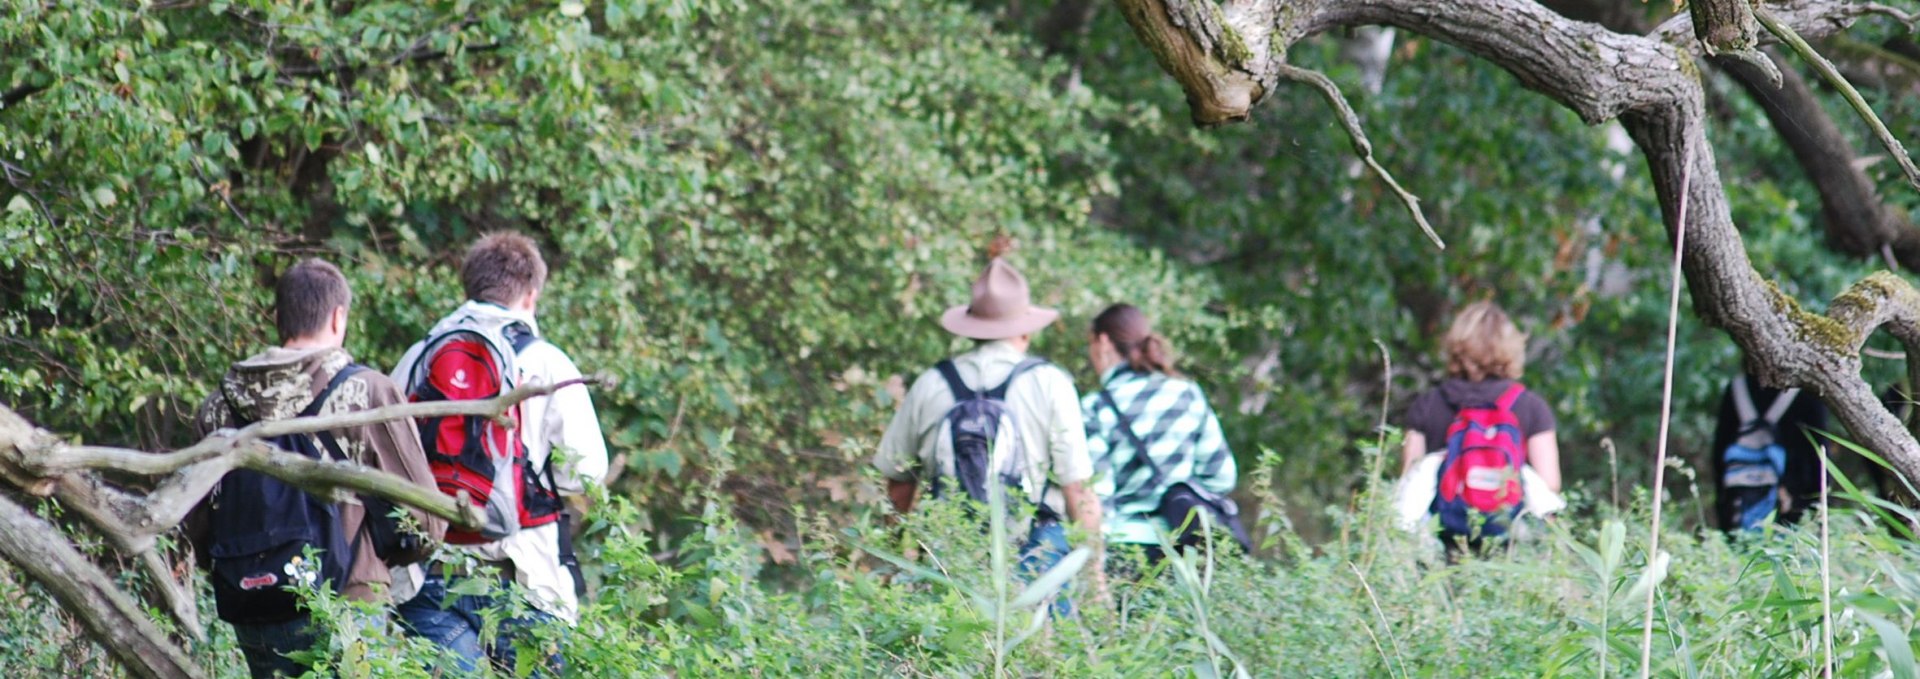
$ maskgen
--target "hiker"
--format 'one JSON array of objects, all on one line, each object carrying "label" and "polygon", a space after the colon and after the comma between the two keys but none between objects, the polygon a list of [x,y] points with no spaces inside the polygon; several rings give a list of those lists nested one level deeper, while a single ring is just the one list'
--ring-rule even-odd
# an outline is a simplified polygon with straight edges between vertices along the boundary
[{"label": "hiker", "polygon": [[[397,610],[410,631],[435,642],[466,662],[477,663],[483,651],[502,672],[516,669],[515,641],[528,641],[531,628],[556,620],[575,625],[584,585],[572,547],[565,497],[584,495],[586,483],[599,483],[608,470],[606,446],[587,387],[578,383],[522,402],[508,414],[518,425],[510,428],[482,416],[423,419],[419,431],[440,490],[457,497],[462,491],[488,515],[486,525],[476,531],[450,529],[446,548],[425,566],[395,577],[397,591],[418,592]],[[461,267],[461,281],[468,301],[442,319],[404,355],[392,374],[415,401],[490,398],[524,384],[557,384],[581,378],[581,372],[563,351],[540,336],[535,314],[549,271],[534,241],[515,232],[485,235],[468,249]],[[501,621],[499,639],[483,650],[481,640],[485,610],[503,606],[511,584],[526,591],[530,612]],[[493,577],[490,595],[458,595],[463,580]],[[557,653],[548,648],[548,670],[562,672]]]},{"label": "hiker", "polygon": [[[1036,505],[1020,561],[1021,574],[1031,578],[1053,566],[1069,552],[1063,515],[1097,540],[1102,526],[1099,501],[1085,485],[1093,473],[1077,391],[1070,376],[1062,369],[1026,353],[1034,334],[1055,321],[1058,311],[1031,305],[1028,283],[1015,268],[996,257],[973,285],[971,303],[951,308],[939,320],[945,330],[976,343],[973,350],[942,361],[916,378],[883,436],[873,463],[888,480],[888,496],[902,515],[912,510],[923,482],[933,497],[968,497],[985,503],[994,486],[1004,487],[1009,507]],[[1099,550],[1091,567],[1098,597],[1101,590]],[[1064,615],[1071,610],[1064,597],[1056,599],[1055,612]]]},{"label": "hiker", "polygon": [[1497,304],[1485,300],[1467,305],[1455,317],[1442,342],[1447,364],[1447,378],[1414,399],[1405,413],[1402,480],[1397,499],[1403,526],[1424,524],[1426,515],[1436,515],[1441,523],[1440,537],[1451,559],[1463,543],[1478,552],[1488,539],[1504,537],[1521,513],[1545,517],[1565,507],[1559,493],[1562,482],[1554,414],[1545,401],[1518,382],[1524,370],[1526,338]]},{"label": "hiker", "polygon": [[[1783,390],[1762,385],[1751,373],[1743,373],[1731,379],[1724,390],[1713,440],[1713,470],[1716,515],[1724,532],[1765,529],[1771,515],[1780,525],[1798,522],[1807,506],[1820,502],[1820,459],[1815,437],[1827,426],[1827,409],[1819,397],[1796,388]],[[1827,440],[1828,451],[1835,449]]]},{"label": "hiker", "polygon": [[[301,676],[308,669],[286,654],[313,648],[316,638],[307,615],[289,586],[302,579],[328,586],[347,599],[388,604],[389,568],[421,560],[443,536],[445,520],[409,508],[413,530],[392,518],[393,505],[365,495],[356,502],[333,503],[253,470],[229,472],[186,521],[188,537],[211,579],[219,618],[230,622],[249,671],[254,677]],[[198,410],[196,422],[201,434],[299,416],[336,415],[406,402],[401,390],[384,375],[357,364],[343,348],[352,296],[340,269],[319,259],[306,259],[287,269],[276,283],[275,318],[280,344],[233,365]],[[307,435],[290,435],[268,440],[283,450],[316,459],[353,461],[431,488],[435,486],[411,419],[401,419]],[[316,550],[317,560],[305,559],[307,549]]]},{"label": "hiker", "polygon": [[1101,388],[1083,399],[1088,445],[1095,464],[1096,489],[1103,502],[1107,543],[1136,547],[1150,565],[1164,558],[1160,534],[1171,533],[1174,547],[1187,548],[1201,544],[1206,537],[1203,520],[1219,527],[1246,552],[1252,547],[1229,493],[1235,488],[1237,468],[1218,421],[1199,386],[1176,372],[1167,340],[1152,331],[1148,317],[1133,305],[1117,304],[1107,308],[1092,321],[1089,343],[1090,360],[1100,379]]}]

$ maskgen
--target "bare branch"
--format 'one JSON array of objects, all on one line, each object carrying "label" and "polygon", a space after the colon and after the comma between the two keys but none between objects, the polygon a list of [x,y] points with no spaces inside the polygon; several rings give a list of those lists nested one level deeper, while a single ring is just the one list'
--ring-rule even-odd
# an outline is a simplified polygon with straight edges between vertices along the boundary
[{"label": "bare branch", "polygon": [[1794,29],[1778,20],[1762,8],[1755,13],[1760,23],[1810,63],[1830,85],[1837,89],[1895,159],[1905,173],[1910,184],[1920,190],[1920,170],[1901,143],[1889,130],[1856,89],[1845,78],[1832,63],[1811,47]]},{"label": "bare branch", "polygon": [[1419,198],[1402,187],[1387,170],[1376,161],[1371,145],[1361,125],[1358,117],[1336,83],[1323,73],[1286,64],[1276,64],[1276,71],[1280,78],[1310,85],[1318,89],[1334,108],[1353,145],[1355,151],[1361,159],[1400,199],[1427,237],[1439,248],[1445,250],[1445,244],[1426,219],[1419,205]]},{"label": "bare branch", "polygon": [[119,448],[87,446],[63,447],[59,454],[25,455],[17,462],[24,468],[45,475],[63,471],[87,469],[107,469],[139,475],[155,476],[167,474],[240,448],[251,442],[287,435],[340,430],[405,419],[476,415],[500,418],[503,425],[514,424],[502,415],[513,406],[529,398],[548,395],[568,386],[593,383],[589,377],[552,384],[526,384],[493,399],[396,404],[378,408],[319,416],[258,422],[238,430],[219,432],[187,448],[162,454]]}]

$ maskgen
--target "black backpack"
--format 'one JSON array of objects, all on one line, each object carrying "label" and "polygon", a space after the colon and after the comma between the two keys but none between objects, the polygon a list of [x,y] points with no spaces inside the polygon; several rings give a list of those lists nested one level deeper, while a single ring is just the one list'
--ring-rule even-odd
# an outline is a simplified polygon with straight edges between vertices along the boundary
[{"label": "black backpack", "polygon": [[[1013,414],[1006,404],[1007,391],[1014,380],[1034,368],[1047,364],[1043,359],[1027,358],[1018,363],[1001,384],[983,392],[974,390],[964,382],[952,361],[942,361],[935,367],[948,384],[955,402],[944,419],[948,427],[953,454],[955,482],[968,498],[987,504],[990,483],[997,483],[1008,489],[1008,508],[1012,507],[1012,499],[1026,497],[1025,482],[1026,457],[1016,429],[1009,431],[1012,445],[997,448],[1003,428],[1015,426]],[[933,497],[941,497],[947,484],[940,477],[941,470],[936,465],[931,491]]]},{"label": "black backpack", "polygon": [[[338,506],[265,474],[250,470],[235,470],[225,475],[211,497],[211,574],[218,616],[229,623],[262,624],[288,621],[300,615],[297,596],[289,587],[307,576],[337,592],[344,586],[353,560],[352,539],[344,532]],[[328,432],[313,434],[293,434],[266,440],[281,449],[315,459],[347,459]],[[329,396],[351,375],[367,368],[352,363],[336,373],[327,385],[298,416],[316,416]],[[387,520],[369,503],[364,527]],[[317,552],[317,563],[307,563],[305,553],[309,546]],[[248,423],[236,413],[241,425]]]}]

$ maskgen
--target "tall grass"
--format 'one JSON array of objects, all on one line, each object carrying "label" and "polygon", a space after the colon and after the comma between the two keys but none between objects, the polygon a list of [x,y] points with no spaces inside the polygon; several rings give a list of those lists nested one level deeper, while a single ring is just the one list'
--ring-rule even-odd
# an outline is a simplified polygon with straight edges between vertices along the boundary
[{"label": "tall grass", "polygon": [[[1428,537],[1382,527],[1366,540],[1308,546],[1263,501],[1255,538],[1275,555],[1254,560],[1205,548],[1114,580],[1111,606],[1081,595],[1090,554],[1082,550],[1031,582],[1013,571],[1022,523],[999,512],[968,512],[951,502],[930,502],[894,526],[877,510],[844,517],[808,510],[794,562],[772,572],[756,533],[736,523],[731,509],[713,489],[685,537],[668,544],[637,530],[639,512],[617,499],[597,514],[584,539],[596,592],[578,628],[548,630],[541,643],[563,638],[570,676],[908,676],[1590,677],[1619,675],[1640,653],[1640,603],[1658,581],[1649,673],[1663,677],[1781,677],[1817,675],[1830,663],[1835,676],[1917,677],[1912,642],[1920,598],[1920,549],[1898,535],[1913,512],[1873,497],[1836,472],[1836,504],[1828,523],[1829,588],[1823,586],[1818,526],[1738,537],[1667,530],[1660,539],[1666,558],[1649,560],[1642,533],[1652,500],[1643,488],[1625,510],[1576,506],[1529,541],[1448,567]],[[61,668],[105,667],[106,659],[53,610],[45,594],[0,570],[0,645],[0,669],[28,677],[71,673]],[[368,622],[332,597],[314,597],[326,627],[324,676],[424,676],[437,658],[425,643],[397,643],[392,628]],[[230,633],[218,624],[196,652],[223,676],[241,675]],[[1352,508],[1328,508],[1336,519],[1357,526],[1386,499],[1365,493]],[[1064,590],[1076,596],[1075,614],[1048,616],[1046,599]],[[914,544],[918,555],[878,546]]]}]

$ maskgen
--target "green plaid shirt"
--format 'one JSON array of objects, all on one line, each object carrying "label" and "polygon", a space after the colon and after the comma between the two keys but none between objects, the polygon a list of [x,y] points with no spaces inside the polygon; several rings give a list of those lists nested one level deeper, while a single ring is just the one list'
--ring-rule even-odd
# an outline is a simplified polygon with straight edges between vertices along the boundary
[{"label": "green plaid shirt", "polygon": [[1169,529],[1156,513],[1163,495],[1175,484],[1187,482],[1213,493],[1227,494],[1236,486],[1237,468],[1217,420],[1199,386],[1189,380],[1133,370],[1122,363],[1103,376],[1103,386],[1130,421],[1135,435],[1144,443],[1154,465],[1150,466],[1120,427],[1120,417],[1093,392],[1083,398],[1089,452],[1095,465],[1095,488],[1104,502],[1105,532],[1109,541],[1138,544],[1158,544],[1158,533]]}]

